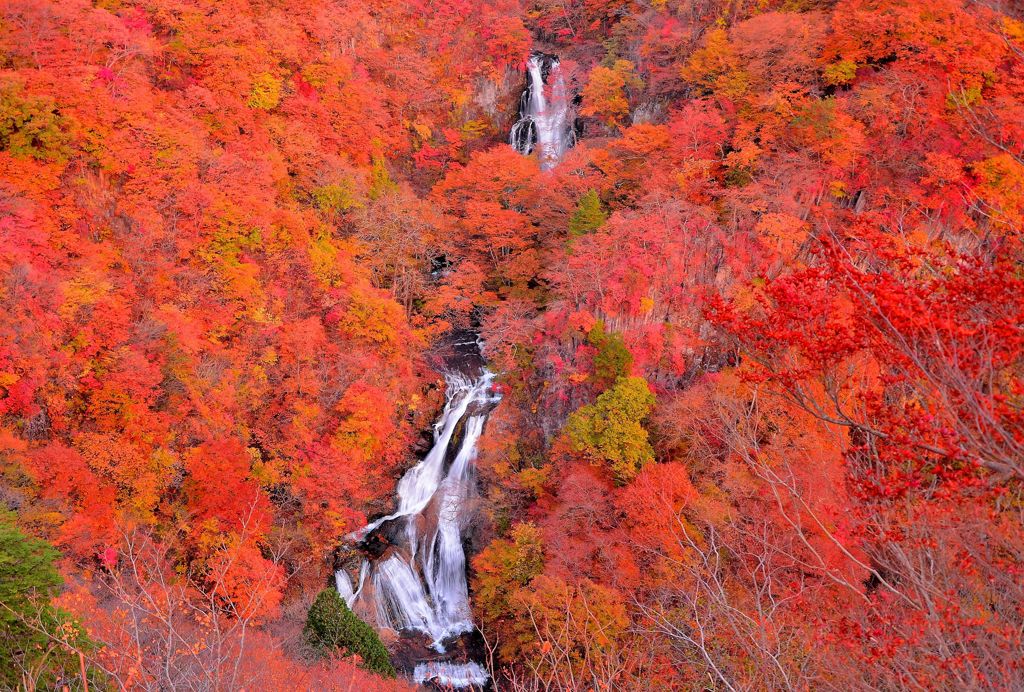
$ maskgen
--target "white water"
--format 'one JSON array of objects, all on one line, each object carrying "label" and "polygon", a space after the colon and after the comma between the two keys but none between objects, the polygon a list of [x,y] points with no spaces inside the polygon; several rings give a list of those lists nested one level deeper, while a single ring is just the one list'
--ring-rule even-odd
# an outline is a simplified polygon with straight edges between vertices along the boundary
[{"label": "white water", "polygon": [[351,603],[354,599],[354,591],[352,581],[347,572],[343,570],[338,570],[335,574],[335,582],[337,590],[342,599],[351,606]]},{"label": "white water", "polygon": [[397,630],[417,630],[432,636],[436,648],[444,632],[424,590],[423,585],[415,573],[412,565],[397,555],[393,555],[374,566],[374,583],[378,625]]},{"label": "white water", "polygon": [[510,144],[525,156],[536,150],[541,167],[546,170],[555,167],[574,142],[570,103],[558,59],[551,59],[547,85],[543,77],[543,55],[533,54],[527,64],[530,79],[529,98],[522,109],[521,119],[513,126],[510,135]]},{"label": "white water", "polygon": [[489,678],[489,674],[480,664],[473,662],[458,664],[447,662],[430,661],[418,664],[414,670],[414,681],[421,684],[432,680],[442,686],[465,687],[472,685],[485,685]]},{"label": "white water", "polygon": [[469,491],[467,482],[470,463],[476,457],[476,443],[482,432],[485,415],[473,415],[467,422],[460,450],[438,492],[440,499],[438,507],[437,529],[429,547],[423,555],[423,575],[440,621],[445,622],[448,633],[471,631],[473,627],[471,618],[466,580],[466,565],[461,536],[460,511]]},{"label": "white water", "polygon": [[[466,578],[466,559],[462,542],[465,503],[472,493],[478,442],[490,407],[500,398],[491,392],[492,374],[485,372],[472,380],[456,373],[447,377],[447,403],[434,429],[434,445],[424,458],[404,475],[398,485],[398,509],[350,536],[352,540],[360,540],[389,521],[402,523],[383,528],[395,544],[378,561],[363,560],[358,587],[354,591],[351,577],[343,569],[335,575],[338,591],[348,604],[374,621],[378,628],[422,632],[429,637],[434,648],[443,654],[445,639],[473,630]],[[488,673],[477,663],[430,662],[434,666],[448,666],[452,672],[449,684],[460,687],[486,682]],[[457,451],[447,470],[445,464],[456,428],[464,418],[465,423]],[[468,682],[457,683],[460,676]]]},{"label": "white water", "polygon": [[485,394],[494,376],[487,372],[478,380],[472,383],[457,373],[447,378],[449,397],[441,418],[435,425],[434,438],[436,442],[426,457],[403,476],[398,485],[398,509],[393,513],[377,520],[354,534],[352,538],[361,539],[387,521],[418,514],[424,510],[436,492],[442,478],[445,455],[456,426],[471,404],[481,401],[480,397]]},{"label": "white water", "polygon": [[335,574],[335,580],[336,588],[342,598],[347,604],[351,608],[356,599],[360,596],[363,588],[368,571],[369,564],[365,560],[360,569],[358,585],[354,590],[352,581],[348,573],[344,570],[337,570]]}]

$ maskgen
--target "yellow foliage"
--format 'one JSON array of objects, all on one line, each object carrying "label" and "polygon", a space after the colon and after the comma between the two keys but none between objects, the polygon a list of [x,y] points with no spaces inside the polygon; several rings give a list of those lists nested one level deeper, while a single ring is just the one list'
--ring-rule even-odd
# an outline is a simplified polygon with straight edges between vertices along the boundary
[{"label": "yellow foliage", "polygon": [[978,194],[992,207],[991,217],[997,226],[1007,230],[1019,230],[1024,223],[1024,166],[1009,154],[1001,153],[976,163],[971,168],[982,181]]},{"label": "yellow foliage", "polygon": [[485,135],[489,129],[488,122],[478,119],[468,121],[462,125],[460,130],[462,135],[468,140],[477,139]]},{"label": "yellow foliage", "polygon": [[724,28],[718,28],[708,33],[703,47],[694,52],[690,59],[682,68],[680,73],[683,79],[703,87],[720,95],[733,98],[743,95],[747,90],[749,77],[744,71]]},{"label": "yellow foliage", "polygon": [[398,333],[394,326],[403,323],[404,315],[400,306],[388,298],[373,294],[366,290],[356,289],[352,293],[348,306],[339,319],[339,327],[354,339],[367,340],[379,346],[384,352],[393,352],[399,349]]},{"label": "yellow foliage", "polygon": [[276,107],[279,103],[281,98],[282,81],[270,73],[265,72],[256,76],[253,82],[247,102],[250,108],[269,111]]},{"label": "yellow foliage", "polygon": [[79,308],[93,306],[111,291],[113,287],[105,275],[90,271],[86,271],[63,283],[61,287],[64,299],[59,310],[61,318],[71,319]]},{"label": "yellow foliage", "polygon": [[363,206],[358,198],[354,182],[350,179],[345,178],[335,183],[320,186],[312,190],[310,195],[317,210],[328,214],[335,214]]},{"label": "yellow foliage", "polygon": [[251,470],[251,478],[262,486],[267,487],[280,483],[283,479],[284,470],[279,462],[273,458],[265,460],[257,448],[250,447],[246,450],[252,459]]},{"label": "yellow foliage", "polygon": [[429,142],[433,135],[432,130],[429,124],[420,121],[416,121],[410,124],[411,131],[416,134],[421,142]]},{"label": "yellow foliage", "polygon": [[826,83],[832,85],[844,85],[852,82],[856,75],[857,65],[852,61],[843,59],[827,66],[824,71],[824,78]]},{"label": "yellow foliage", "polygon": [[150,523],[155,521],[153,514],[166,488],[174,476],[174,468],[178,462],[177,455],[161,447],[150,451],[127,443],[123,436],[115,433],[104,434],[82,433],[76,437],[75,446],[91,470],[114,484],[117,489],[119,507],[135,520]]},{"label": "yellow foliage", "polygon": [[279,357],[277,351],[271,346],[266,349],[261,356],[261,360],[264,364],[269,365],[274,365],[278,361]]},{"label": "yellow foliage", "polygon": [[1008,17],[1002,17],[1002,28],[1007,37],[1014,41],[1024,43],[1024,22]]},{"label": "yellow foliage", "polygon": [[613,386],[601,394],[594,403],[582,407],[571,414],[566,422],[565,431],[573,450],[589,458],[592,463],[607,465],[617,483],[624,484],[632,480],[644,465],[653,461],[654,453],[649,441],[649,435],[643,424],[655,403],[655,398],[644,379],[637,377],[620,377]]},{"label": "yellow foliage", "polygon": [[326,286],[335,286],[339,284],[342,278],[339,263],[340,251],[334,240],[328,232],[324,231],[311,239],[308,251],[314,275]]},{"label": "yellow foliage", "polygon": [[526,490],[532,493],[535,497],[539,497],[544,491],[544,486],[549,482],[551,469],[550,467],[540,468],[526,468],[519,472],[518,477],[519,485]]},{"label": "yellow foliage", "polygon": [[634,63],[624,60],[616,60],[611,67],[599,65],[593,68],[583,92],[583,107],[580,112],[584,115],[596,116],[609,126],[615,126],[629,114],[629,105],[624,89],[642,87],[643,81],[636,75]]}]

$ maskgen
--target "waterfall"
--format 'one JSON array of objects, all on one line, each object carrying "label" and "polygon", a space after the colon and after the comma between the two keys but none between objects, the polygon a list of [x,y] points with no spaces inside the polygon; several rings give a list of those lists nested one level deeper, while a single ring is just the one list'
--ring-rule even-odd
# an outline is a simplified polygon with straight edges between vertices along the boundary
[{"label": "waterfall", "polygon": [[377,520],[354,534],[352,538],[361,539],[388,521],[417,514],[424,510],[435,494],[441,481],[445,456],[456,426],[475,399],[473,395],[481,382],[485,391],[494,377],[486,373],[479,383],[468,382],[461,374],[455,373],[446,377],[449,391],[448,401],[441,417],[435,425],[434,436],[435,443],[426,457],[403,476],[398,485],[398,509],[393,513]]},{"label": "waterfall", "polygon": [[[398,483],[397,509],[349,536],[351,541],[364,543],[372,536],[386,540],[387,546],[378,558],[367,558],[362,561],[358,587],[354,589],[350,575],[343,569],[336,574],[337,590],[350,606],[382,629],[423,633],[434,650],[444,654],[447,640],[473,630],[466,575],[466,556],[463,548],[464,506],[474,490],[476,449],[490,408],[500,399],[491,389],[494,375],[485,370],[474,378],[456,372],[446,375],[447,402],[434,428],[434,444],[424,458],[407,472]],[[415,673],[459,687],[485,684],[488,673],[476,662],[431,661],[418,665]]]},{"label": "waterfall", "polygon": [[441,649],[440,641],[444,632],[433,608],[429,602],[425,591],[411,564],[397,555],[393,555],[375,566],[374,577],[378,625],[396,630],[417,630],[431,636],[434,641],[434,646]]},{"label": "waterfall", "polygon": [[447,623],[449,633],[471,631],[472,625],[467,590],[465,557],[462,545],[460,521],[460,510],[469,490],[468,483],[469,465],[476,453],[476,443],[482,431],[485,416],[477,415],[470,418],[466,426],[463,443],[438,493],[441,499],[438,507],[437,528],[430,546],[423,556],[423,574],[440,621]]},{"label": "waterfall", "polygon": [[513,127],[510,134],[510,144],[524,156],[536,150],[541,167],[546,170],[554,167],[573,144],[575,136],[572,128],[571,105],[558,59],[551,56],[535,52],[528,60],[529,83],[522,96],[520,108],[520,119]]},{"label": "waterfall", "polygon": [[343,569],[337,570],[335,574],[335,582],[336,588],[343,600],[351,607],[357,598],[361,595],[368,571],[369,564],[364,561],[360,569],[358,585],[354,590],[353,585],[350,575]]},{"label": "waterfall", "polygon": [[347,572],[343,570],[338,570],[335,574],[335,582],[337,590],[342,599],[351,606],[355,594],[352,581]]}]

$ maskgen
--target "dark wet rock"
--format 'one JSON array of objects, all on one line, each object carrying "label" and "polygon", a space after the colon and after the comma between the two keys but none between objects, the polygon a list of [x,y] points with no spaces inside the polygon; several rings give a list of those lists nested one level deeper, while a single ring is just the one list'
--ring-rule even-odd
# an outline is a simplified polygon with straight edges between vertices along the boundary
[{"label": "dark wet rock", "polygon": [[439,342],[428,354],[428,358],[436,369],[442,372],[457,372],[469,378],[474,378],[480,375],[486,364],[481,352],[479,336],[474,330],[454,330]]}]

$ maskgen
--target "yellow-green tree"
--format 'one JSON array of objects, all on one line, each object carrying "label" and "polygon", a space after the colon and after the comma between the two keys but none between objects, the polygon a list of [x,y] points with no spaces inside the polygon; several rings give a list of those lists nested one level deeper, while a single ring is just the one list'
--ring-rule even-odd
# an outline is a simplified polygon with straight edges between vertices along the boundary
[{"label": "yellow-green tree", "polygon": [[592,359],[595,382],[602,388],[614,383],[620,378],[629,374],[633,361],[632,355],[625,343],[621,334],[616,332],[606,332],[603,320],[598,320],[587,334],[587,342],[598,350]]},{"label": "yellow-green tree", "polygon": [[20,85],[8,84],[0,88],[0,150],[8,151],[15,157],[31,157],[43,161],[65,161],[69,154],[69,137],[66,133],[67,124],[59,114],[53,100],[24,96]]},{"label": "yellow-green tree", "polygon": [[250,108],[268,111],[272,110],[278,106],[281,100],[283,82],[268,71],[258,75],[254,78],[247,103]]},{"label": "yellow-green tree", "polygon": [[594,463],[607,465],[617,483],[626,484],[635,477],[643,465],[653,461],[653,450],[649,442],[649,435],[643,424],[656,400],[642,377],[621,377],[592,404],[584,406],[570,415],[565,430],[573,450],[586,456]]},{"label": "yellow-green tree", "polygon": [[569,220],[569,232],[572,237],[594,232],[604,225],[609,215],[602,208],[600,198],[595,190],[589,189],[581,198],[576,209]]}]

